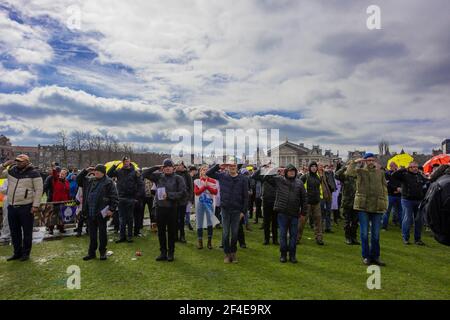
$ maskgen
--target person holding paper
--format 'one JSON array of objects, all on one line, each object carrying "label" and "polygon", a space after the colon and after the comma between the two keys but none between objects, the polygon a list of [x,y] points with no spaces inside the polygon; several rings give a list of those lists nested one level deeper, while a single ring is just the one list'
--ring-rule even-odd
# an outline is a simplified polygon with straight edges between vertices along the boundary
[{"label": "person holding paper", "polygon": [[165,159],[162,165],[152,167],[143,171],[142,178],[150,180],[156,184],[156,210],[159,242],[161,254],[155,259],[158,261],[168,261],[170,262],[174,260],[175,242],[177,226],[177,209],[178,203],[186,198],[186,188],[184,180],[181,176],[175,174],[174,169],[174,162],[170,159]]},{"label": "person holding paper", "polygon": [[[86,196],[84,197],[82,206],[86,209],[88,217],[88,225],[90,240],[88,255],[82,259],[86,261],[96,258],[97,247],[100,254],[100,260],[106,260],[107,244],[107,220],[117,208],[118,204],[118,193],[115,185],[111,179],[106,176],[106,166],[99,164],[95,167],[90,167],[81,171],[77,178],[78,184],[86,187]],[[90,172],[94,172],[94,178],[90,179],[87,177]]]}]

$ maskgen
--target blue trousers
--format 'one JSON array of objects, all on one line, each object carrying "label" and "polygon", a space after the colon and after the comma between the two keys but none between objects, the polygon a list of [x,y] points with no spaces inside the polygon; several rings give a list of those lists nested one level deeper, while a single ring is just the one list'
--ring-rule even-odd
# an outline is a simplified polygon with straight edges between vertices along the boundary
[{"label": "blue trousers", "polygon": [[221,212],[222,214],[223,234],[222,238],[224,251],[225,254],[236,253],[237,249],[238,234],[239,230],[240,222],[240,211],[233,211],[222,208]]},{"label": "blue trousers", "polygon": [[[380,236],[381,220],[382,214],[361,212],[359,214],[360,229],[360,233],[362,252],[362,257],[368,259],[375,260],[380,257],[380,246],[379,242]],[[369,226],[370,228],[371,237],[370,242],[370,247],[368,238]]]},{"label": "blue trousers", "polygon": [[384,229],[387,229],[391,212],[393,208],[394,210],[395,216],[394,214],[392,221],[395,222],[402,223],[402,210],[401,197],[397,196],[388,196],[388,208],[386,212],[383,216],[382,225]]},{"label": "blue trousers", "polygon": [[[286,254],[288,251],[290,256],[296,256],[296,249],[298,232],[299,218],[281,213],[278,213],[278,223],[280,231],[280,251],[282,255]],[[287,237],[289,231],[289,245]]]},{"label": "blue trousers", "polygon": [[423,223],[423,218],[421,213],[419,207],[421,201],[417,200],[412,200],[402,199],[403,214],[402,225],[402,235],[404,240],[409,241],[410,235],[410,227],[414,222],[414,237],[415,241],[421,240],[421,234]]}]

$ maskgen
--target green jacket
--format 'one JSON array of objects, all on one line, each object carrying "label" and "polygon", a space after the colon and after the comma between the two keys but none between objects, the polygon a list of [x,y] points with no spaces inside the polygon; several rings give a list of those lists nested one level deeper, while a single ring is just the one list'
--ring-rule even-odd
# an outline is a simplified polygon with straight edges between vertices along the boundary
[{"label": "green jacket", "polygon": [[342,200],[341,207],[344,209],[353,209],[356,190],[356,178],[352,176],[345,175],[347,168],[343,167],[335,173],[335,178],[342,182]]},{"label": "green jacket", "polygon": [[356,162],[351,161],[346,172],[346,176],[356,177],[356,191],[353,209],[369,213],[385,213],[388,206],[388,200],[387,183],[385,179],[385,172],[374,167],[370,168],[366,167],[362,168],[356,168]]}]

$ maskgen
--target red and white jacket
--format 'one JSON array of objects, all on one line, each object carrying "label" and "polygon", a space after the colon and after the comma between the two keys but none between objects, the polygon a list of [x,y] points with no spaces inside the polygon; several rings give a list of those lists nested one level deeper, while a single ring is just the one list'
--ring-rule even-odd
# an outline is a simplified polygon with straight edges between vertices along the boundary
[{"label": "red and white jacket", "polygon": [[207,178],[200,178],[195,180],[194,183],[195,205],[198,206],[198,204],[200,197],[206,197],[212,200],[213,204],[215,201],[215,196],[218,193],[217,182],[216,180],[209,177],[205,177]]}]

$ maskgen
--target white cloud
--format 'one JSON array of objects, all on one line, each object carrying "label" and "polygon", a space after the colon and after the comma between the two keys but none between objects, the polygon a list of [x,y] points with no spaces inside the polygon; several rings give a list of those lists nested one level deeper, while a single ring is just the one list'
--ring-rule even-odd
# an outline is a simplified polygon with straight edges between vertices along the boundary
[{"label": "white cloud", "polygon": [[28,71],[16,69],[11,69],[9,70],[4,68],[2,64],[0,64],[0,83],[3,83],[7,85],[18,86],[23,86],[28,84],[37,78],[36,77],[36,76]]}]

